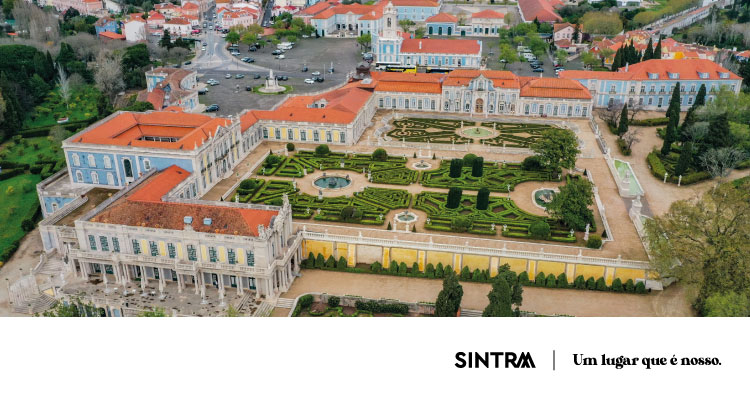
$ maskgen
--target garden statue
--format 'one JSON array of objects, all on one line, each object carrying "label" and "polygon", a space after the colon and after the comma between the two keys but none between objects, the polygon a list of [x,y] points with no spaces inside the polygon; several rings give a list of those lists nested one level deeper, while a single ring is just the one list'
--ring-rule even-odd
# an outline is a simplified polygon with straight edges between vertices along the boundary
[{"label": "garden statue", "polygon": [[666,180],[669,174],[666,172],[665,172],[664,176],[663,183],[666,183]]},{"label": "garden statue", "polygon": [[427,218],[426,220],[426,224],[429,225],[430,223],[430,218]]},{"label": "garden statue", "polygon": [[504,224],[503,227],[503,232],[507,232],[507,224]]},{"label": "garden statue", "polygon": [[682,175],[679,175],[678,179],[678,183],[677,186],[680,187],[681,183]]},{"label": "garden statue", "polygon": [[307,174],[307,168],[305,168],[307,167],[303,168],[303,176],[306,176]]},{"label": "garden statue", "polygon": [[322,211],[319,207],[316,211],[317,214],[320,215]]},{"label": "garden statue", "polygon": [[491,230],[494,231],[495,231],[495,223],[491,223]]},{"label": "garden statue", "polygon": [[569,232],[569,237],[573,237],[574,233],[574,231],[572,228]]},{"label": "garden statue", "polygon": [[323,196],[322,194],[322,190],[319,190],[318,196],[318,200],[322,201]]},{"label": "garden statue", "polygon": [[378,218],[379,220],[383,220],[383,216],[384,217],[382,213],[380,214],[379,214]]},{"label": "garden statue", "polygon": [[590,225],[591,224],[587,223],[585,229],[584,241],[588,241],[589,237]]},{"label": "garden statue", "polygon": [[344,161],[342,160],[340,160],[340,168],[344,168]]},{"label": "garden statue", "polygon": [[239,194],[236,194],[235,197],[235,202],[239,202]]},{"label": "garden statue", "polygon": [[296,190],[297,189],[296,180],[294,179],[292,179],[292,185],[294,190]]},{"label": "garden statue", "polygon": [[263,167],[262,170],[262,175],[265,175],[265,167]]},{"label": "garden statue", "polygon": [[310,214],[311,211],[309,207],[307,207],[306,210],[306,214]]}]

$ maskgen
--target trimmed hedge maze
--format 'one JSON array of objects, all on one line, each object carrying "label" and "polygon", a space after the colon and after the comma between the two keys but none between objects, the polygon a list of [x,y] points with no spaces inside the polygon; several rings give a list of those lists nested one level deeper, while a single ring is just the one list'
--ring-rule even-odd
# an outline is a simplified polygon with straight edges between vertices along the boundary
[{"label": "trimmed hedge maze", "polygon": [[510,184],[510,190],[514,190],[516,184],[528,181],[560,181],[552,171],[531,171],[523,170],[520,164],[507,163],[499,166],[494,163],[484,163],[483,177],[473,177],[471,166],[463,167],[461,177],[452,179],[449,175],[450,160],[443,160],[439,168],[432,171],[424,171],[422,175],[421,184],[426,187],[435,187],[440,188],[459,187],[465,190],[478,190],[483,187],[487,187],[490,191],[507,193]]},{"label": "trimmed hedge maze", "polygon": [[[453,232],[465,231],[469,233],[478,234],[493,235],[499,230],[503,236],[515,238],[533,238],[528,229],[532,223],[542,220],[547,222],[550,226],[551,234],[548,240],[562,242],[573,243],[577,240],[575,236],[570,236],[569,231],[559,220],[534,215],[521,210],[511,199],[500,197],[490,197],[488,208],[484,210],[476,210],[476,196],[468,195],[463,195],[457,209],[450,209],[446,207],[447,193],[423,192],[415,197],[414,208],[426,212],[430,221],[424,225],[426,229]],[[503,225],[507,225],[507,230],[503,232]],[[463,225],[460,220],[466,221]],[[491,225],[495,224],[494,231]]]},{"label": "trimmed hedge maze", "polygon": [[[294,218],[307,219],[314,215],[314,220],[337,222],[344,222],[371,225],[382,225],[388,212],[395,209],[408,209],[411,204],[411,196],[407,191],[398,189],[368,188],[351,196],[325,197],[320,201],[317,197],[296,191],[290,181],[283,181],[269,180],[255,188],[252,193],[241,197],[241,201],[271,205],[282,205],[282,194],[288,194]],[[342,218],[342,210],[349,206],[354,207],[354,215],[347,219]],[[383,219],[379,218],[382,213]]]},{"label": "trimmed hedge maze", "polygon": [[475,125],[475,122],[469,121],[416,118],[402,118],[391,122],[395,128],[385,134],[400,141],[403,140],[411,142],[427,142],[428,140],[434,143],[450,144],[453,142],[457,144],[472,143],[474,140],[456,134],[456,130],[461,128],[462,121],[465,127]]},{"label": "trimmed hedge maze", "polygon": [[[495,122],[483,122],[478,125],[475,121],[414,118],[402,118],[392,122],[394,128],[385,134],[399,141],[418,142],[428,142],[443,144],[449,144],[453,143],[460,144],[477,142],[491,145],[521,148],[528,148],[541,137],[542,131],[549,129],[559,129],[549,125],[537,124]],[[500,133],[497,137],[485,139],[479,138],[472,139],[456,133],[462,126],[462,122],[464,128],[479,127],[494,129]]]},{"label": "trimmed hedge maze", "polygon": [[407,158],[390,156],[385,161],[375,161],[370,154],[357,154],[333,153],[323,156],[316,155],[314,151],[298,151],[295,155],[288,157],[273,155],[269,155],[266,160],[272,159],[280,161],[269,165],[268,161],[256,172],[258,175],[290,177],[298,178],[305,175],[304,170],[311,173],[317,170],[348,170],[360,173],[364,170],[370,171],[372,176],[372,183],[386,183],[400,185],[408,185],[417,181],[419,176],[419,172],[406,168]]}]

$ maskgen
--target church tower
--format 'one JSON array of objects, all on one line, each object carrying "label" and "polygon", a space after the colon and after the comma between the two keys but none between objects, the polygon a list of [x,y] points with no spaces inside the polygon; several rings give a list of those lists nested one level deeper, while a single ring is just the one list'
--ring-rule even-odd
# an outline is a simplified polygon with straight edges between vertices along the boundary
[{"label": "church tower", "polygon": [[377,62],[403,62],[400,58],[400,49],[403,38],[399,33],[398,17],[397,10],[390,1],[384,8],[380,26],[381,26],[380,32],[373,39],[373,47]]}]

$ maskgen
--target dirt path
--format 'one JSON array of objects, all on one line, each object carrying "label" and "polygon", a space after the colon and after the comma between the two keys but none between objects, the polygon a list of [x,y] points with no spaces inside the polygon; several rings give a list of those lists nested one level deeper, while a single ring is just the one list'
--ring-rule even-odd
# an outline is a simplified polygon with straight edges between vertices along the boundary
[{"label": "dirt path", "polygon": [[19,279],[21,273],[26,274],[38,264],[42,248],[43,248],[39,231],[36,229],[27,234],[21,242],[19,248],[11,259],[0,268],[0,317],[15,316],[29,316],[25,314],[19,314],[13,313],[10,309],[8,291],[8,283],[12,283]]},{"label": "dirt path", "polygon": [[[693,311],[684,296],[684,290],[679,287],[671,287],[662,292],[657,292],[647,295],[637,295],[563,289],[551,289],[527,287],[524,290],[524,300],[521,309],[546,315],[594,316],[598,317],[613,316],[644,317],[659,316],[694,316]],[[303,270],[303,276],[296,279],[289,291],[281,296],[285,298],[294,298],[307,292],[322,292],[339,295],[358,295],[369,298],[388,298],[411,302],[434,302],[443,285],[441,280],[435,280],[401,277],[315,270]],[[483,310],[488,303],[487,295],[490,289],[490,284],[463,282],[464,295],[461,306],[466,309]],[[275,316],[285,313],[275,312]]]}]

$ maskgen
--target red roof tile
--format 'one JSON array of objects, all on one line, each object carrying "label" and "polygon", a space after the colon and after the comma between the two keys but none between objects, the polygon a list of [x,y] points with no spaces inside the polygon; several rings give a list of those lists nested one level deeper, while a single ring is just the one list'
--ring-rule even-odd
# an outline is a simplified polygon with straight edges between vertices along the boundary
[{"label": "red roof tile", "polygon": [[591,94],[582,84],[575,80],[567,79],[551,78],[519,77],[521,84],[520,97],[556,98],[591,99]]},{"label": "red roof tile", "polygon": [[450,14],[443,12],[437,14],[427,18],[425,21],[429,23],[430,22],[443,22],[454,23],[458,22],[458,18]]},{"label": "red roof tile", "polygon": [[504,18],[504,14],[495,11],[490,9],[487,9],[476,13],[474,13],[470,16],[473,18],[495,19],[502,19]]},{"label": "red roof tile", "polygon": [[106,39],[121,40],[125,40],[125,36],[117,33],[115,32],[108,31],[104,31],[99,34],[100,37],[108,38]]},{"label": "red roof tile", "polygon": [[536,18],[541,22],[555,22],[562,21],[562,19],[555,11],[553,4],[547,0],[519,0],[518,4],[526,21],[532,21]]},{"label": "red roof tile", "polygon": [[439,6],[438,2],[430,0],[389,0],[393,5],[397,7],[437,7]]},{"label": "red roof tile", "polygon": [[518,77],[513,73],[509,71],[483,70],[454,70],[447,74],[447,76],[443,84],[445,86],[465,86],[472,80],[481,75],[488,79],[492,80],[495,87],[504,88],[520,88]]}]

